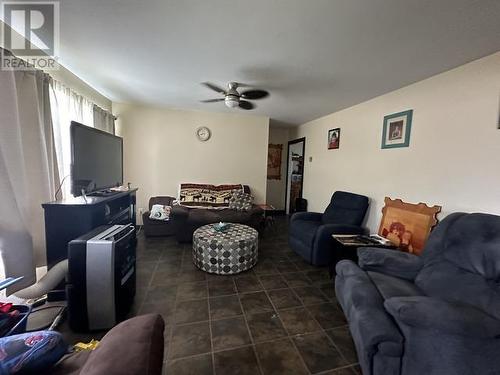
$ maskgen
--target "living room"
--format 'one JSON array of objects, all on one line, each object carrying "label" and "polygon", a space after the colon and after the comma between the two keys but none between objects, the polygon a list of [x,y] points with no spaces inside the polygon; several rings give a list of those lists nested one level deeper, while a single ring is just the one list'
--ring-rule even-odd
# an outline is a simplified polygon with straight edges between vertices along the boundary
[{"label": "living room", "polygon": [[1,2],[0,131],[0,288],[1,367],[6,373],[77,374],[422,374],[500,374],[498,306],[500,203],[498,168],[500,157],[500,3],[490,0],[421,2],[382,0],[368,3],[360,1],[244,1],[91,2],[66,1],[62,2]]}]

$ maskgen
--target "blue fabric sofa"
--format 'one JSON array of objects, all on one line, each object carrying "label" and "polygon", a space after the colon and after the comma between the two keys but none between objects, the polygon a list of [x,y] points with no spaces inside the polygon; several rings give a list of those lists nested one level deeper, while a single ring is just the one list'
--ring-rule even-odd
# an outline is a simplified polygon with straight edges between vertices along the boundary
[{"label": "blue fabric sofa", "polygon": [[420,257],[411,254],[379,248],[358,248],[359,265],[346,260],[337,263],[335,286],[337,298],[347,318],[364,375],[378,374],[429,375],[475,375],[500,374],[500,215],[454,213],[445,218],[432,232]]},{"label": "blue fabric sofa", "polygon": [[314,265],[327,265],[334,259],[331,234],[362,234],[364,231],[361,225],[367,210],[369,202],[367,197],[349,192],[337,191],[332,196],[330,203],[323,214],[311,212],[301,212],[293,214],[290,220],[289,233],[289,244],[292,250],[301,256],[308,262]]}]

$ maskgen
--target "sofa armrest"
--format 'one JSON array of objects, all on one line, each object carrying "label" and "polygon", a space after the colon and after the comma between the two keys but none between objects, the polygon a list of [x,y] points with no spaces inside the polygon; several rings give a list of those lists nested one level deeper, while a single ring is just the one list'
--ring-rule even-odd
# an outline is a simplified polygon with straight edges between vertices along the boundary
[{"label": "sofa armrest", "polygon": [[423,266],[423,262],[421,258],[412,254],[390,249],[371,247],[360,247],[358,250],[358,263],[360,267],[366,271],[373,271],[413,281]]},{"label": "sofa armrest", "polygon": [[83,367],[79,373],[81,375],[160,375],[162,370],[164,347],[164,321],[159,314],[149,314],[132,318],[121,323],[114,327],[104,336],[96,350],[92,351]]},{"label": "sofa armrest", "polygon": [[402,348],[403,338],[400,331],[391,317],[384,308],[382,297],[368,275],[353,262],[349,260],[341,260],[336,266],[335,290],[337,299],[348,321],[356,345],[371,356],[380,351],[386,356],[397,357],[402,356]]},{"label": "sofa armrest", "polygon": [[321,219],[323,215],[322,213],[310,212],[298,212],[296,213],[295,213],[291,216],[290,221],[300,220],[309,221],[321,221]]},{"label": "sofa armrest", "polygon": [[443,333],[478,338],[496,338],[500,336],[500,321],[477,308],[469,304],[454,302],[448,302],[443,300],[425,296],[415,296],[411,297],[395,297],[387,299],[384,304],[386,309],[397,321],[416,328],[421,328],[439,331]]}]

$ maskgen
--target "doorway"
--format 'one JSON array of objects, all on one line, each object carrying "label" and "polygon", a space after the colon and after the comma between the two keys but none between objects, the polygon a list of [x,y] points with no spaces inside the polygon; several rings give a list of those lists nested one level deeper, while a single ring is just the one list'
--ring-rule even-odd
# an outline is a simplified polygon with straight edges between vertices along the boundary
[{"label": "doorway", "polygon": [[295,204],[297,198],[302,198],[303,184],[305,149],[305,137],[294,140],[288,142],[287,163],[286,199],[286,213],[289,214],[296,212],[296,208]]}]

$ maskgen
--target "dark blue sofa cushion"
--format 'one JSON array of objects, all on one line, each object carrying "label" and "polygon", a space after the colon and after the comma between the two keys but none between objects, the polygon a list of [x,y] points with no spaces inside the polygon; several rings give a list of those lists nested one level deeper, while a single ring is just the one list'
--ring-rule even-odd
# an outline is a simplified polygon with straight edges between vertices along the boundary
[{"label": "dark blue sofa cushion", "polygon": [[357,250],[359,260],[358,263],[360,267],[366,271],[373,271],[382,272],[385,274],[413,281],[421,270],[424,264],[422,258],[412,254],[390,249],[369,247],[362,247]]},{"label": "dark blue sofa cushion", "polygon": [[423,296],[424,294],[414,283],[407,280],[403,279],[377,272],[368,271],[367,273],[369,277],[381,295],[384,300],[394,297],[407,296]]},{"label": "dark blue sofa cushion", "polygon": [[456,217],[453,226],[449,227],[445,237],[440,243],[441,253],[431,258],[427,256],[425,265],[415,280],[416,285],[430,296],[442,298],[449,301],[456,301],[471,304],[500,319],[500,217],[486,214],[469,214]]},{"label": "dark blue sofa cushion", "polygon": [[342,191],[337,191],[332,195],[331,200],[322,217],[323,224],[343,224],[360,226],[361,225],[367,210],[369,202],[368,198],[365,196]]},{"label": "dark blue sofa cushion", "polygon": [[[496,338],[500,337],[500,321],[481,310],[471,305],[457,302],[447,302],[443,300],[425,296],[408,296],[404,297],[391,298],[385,301],[385,308],[393,315],[396,320],[416,328],[431,329],[443,333],[478,338]],[[446,319],[436,319],[437,316]]]}]

